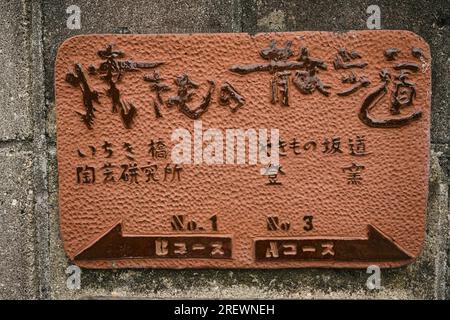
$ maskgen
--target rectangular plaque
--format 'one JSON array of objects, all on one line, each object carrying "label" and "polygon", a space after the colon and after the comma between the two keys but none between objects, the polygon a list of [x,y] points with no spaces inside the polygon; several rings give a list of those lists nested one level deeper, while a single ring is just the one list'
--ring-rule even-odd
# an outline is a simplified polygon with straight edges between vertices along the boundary
[{"label": "rectangular plaque", "polygon": [[55,70],[60,227],[65,250],[70,260],[80,266],[90,268],[248,268],[365,267],[374,263],[384,268],[409,264],[419,255],[424,237],[424,224],[427,199],[431,85],[431,57],[429,47],[422,38],[408,31],[353,31],[348,33],[308,32],[249,34],[138,35],[83,35],[68,39],[59,47]]}]

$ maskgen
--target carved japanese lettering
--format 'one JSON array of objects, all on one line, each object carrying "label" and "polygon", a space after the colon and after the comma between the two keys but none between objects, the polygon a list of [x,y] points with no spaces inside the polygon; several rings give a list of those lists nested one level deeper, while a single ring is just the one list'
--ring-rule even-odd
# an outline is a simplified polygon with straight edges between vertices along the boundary
[{"label": "carved japanese lettering", "polygon": [[431,57],[429,46],[419,36],[407,31],[367,30],[347,32],[304,32],[245,34],[142,35],[138,34],[80,35],[66,40],[59,49],[55,64],[59,216],[64,249],[72,262],[85,268],[294,268],[311,267],[364,268],[373,263],[381,267],[397,267],[411,262],[420,254],[426,210],[431,90]]},{"label": "carved japanese lettering", "polygon": [[177,96],[173,96],[169,98],[168,102],[167,102],[169,106],[177,106],[178,108],[183,114],[192,119],[198,119],[207,111],[211,101],[212,94],[214,90],[215,86],[215,82],[211,80],[208,80],[209,86],[207,93],[203,97],[201,103],[196,107],[190,107],[187,103],[191,102],[193,93],[192,90],[194,89],[198,89],[199,85],[191,81],[186,74],[181,74],[175,79],[175,83],[178,88]]}]

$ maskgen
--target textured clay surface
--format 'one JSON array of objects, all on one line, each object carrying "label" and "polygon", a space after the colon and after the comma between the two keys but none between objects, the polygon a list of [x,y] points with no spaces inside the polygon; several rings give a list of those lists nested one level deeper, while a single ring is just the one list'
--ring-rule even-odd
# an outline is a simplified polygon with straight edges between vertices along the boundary
[{"label": "textured clay surface", "polygon": [[[60,222],[65,251],[73,262],[87,268],[285,268],[313,267],[362,267],[372,264],[388,267],[409,263],[419,255],[424,235],[424,222],[427,197],[431,83],[431,58],[428,45],[418,35],[405,31],[359,31],[346,33],[308,32],[256,34],[130,35],[89,35],[70,38],[58,49],[55,72]],[[172,131],[185,127],[193,137],[194,119],[201,120],[203,131],[217,127],[225,138],[225,129],[280,129],[281,171],[275,177],[261,174],[262,164],[183,164],[178,172],[169,155],[177,141],[171,141]]]}]

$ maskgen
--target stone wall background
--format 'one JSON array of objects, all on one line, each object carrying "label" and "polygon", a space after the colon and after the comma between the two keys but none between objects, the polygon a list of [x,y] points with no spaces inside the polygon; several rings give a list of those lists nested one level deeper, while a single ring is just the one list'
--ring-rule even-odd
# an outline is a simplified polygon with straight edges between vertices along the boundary
[{"label": "stone wall background", "polygon": [[[329,1],[223,0],[219,1],[195,0],[188,1],[140,0],[131,1],[45,0],[2,0],[0,4],[0,115],[0,294],[0,298],[35,299],[48,299],[100,297],[189,298],[394,298],[449,299],[449,207],[448,188],[450,132],[450,3],[446,1],[377,1],[341,0]],[[342,31],[366,29],[367,7],[374,3],[381,8],[381,29],[406,29],[419,34],[430,44],[432,52],[432,111],[430,176],[426,236],[423,253],[416,262],[406,267],[382,270],[382,289],[369,291],[365,285],[368,275],[365,270],[341,270],[313,269],[291,270],[82,270],[81,290],[69,290],[66,285],[66,269],[69,263],[63,251],[58,228],[57,177],[53,85],[54,60],[57,48],[67,37],[87,33],[168,33],[298,31]],[[66,7],[76,4],[81,10],[81,30],[71,30],[66,27]]]}]

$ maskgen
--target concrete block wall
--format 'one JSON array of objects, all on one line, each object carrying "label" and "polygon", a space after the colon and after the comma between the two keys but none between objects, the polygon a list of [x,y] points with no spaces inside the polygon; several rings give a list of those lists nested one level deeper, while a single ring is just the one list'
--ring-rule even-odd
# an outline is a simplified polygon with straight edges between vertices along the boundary
[{"label": "concrete block wall", "polygon": [[[73,299],[93,297],[186,298],[396,298],[449,299],[449,202],[448,193],[450,117],[450,4],[446,1],[368,1],[348,0],[324,1],[226,0],[216,1],[196,0],[156,1],[20,0],[2,0],[0,4],[0,113],[0,280],[0,299]],[[366,29],[367,7],[373,3],[381,8],[381,29],[406,29],[419,34],[430,44],[432,52],[432,114],[429,193],[425,244],[422,255],[415,263],[402,268],[383,270],[381,274],[382,289],[369,291],[366,286],[367,274],[365,270],[308,269],[295,270],[82,270],[80,290],[67,289],[65,270],[70,264],[63,251],[58,226],[57,174],[53,77],[55,55],[58,47],[66,38],[79,34],[92,33],[167,33],[295,31],[300,30],[342,31]],[[81,10],[81,30],[72,30],[66,27],[66,8],[76,4]]]}]

